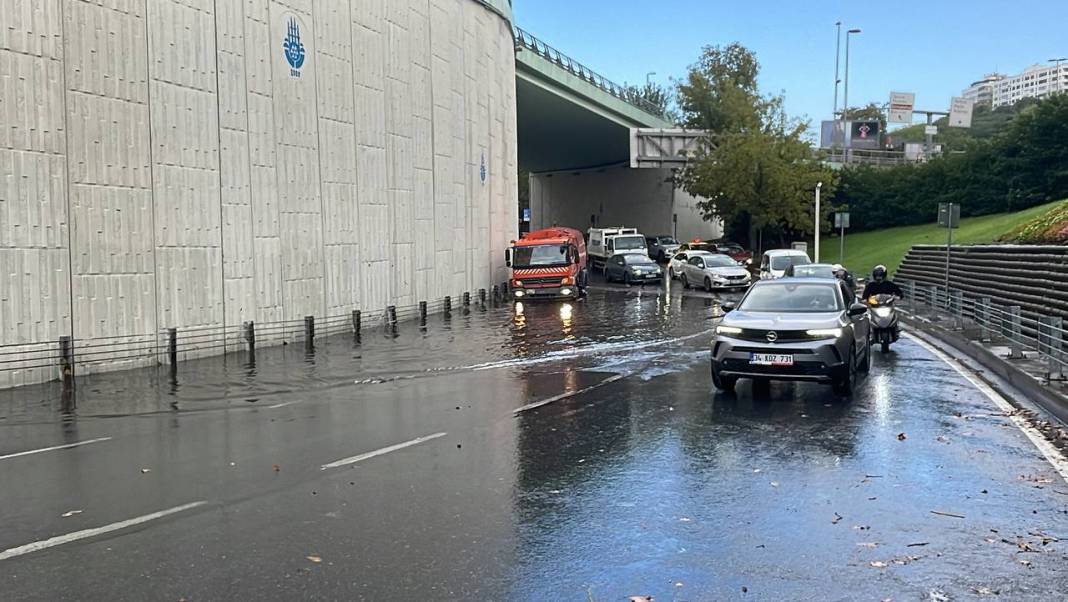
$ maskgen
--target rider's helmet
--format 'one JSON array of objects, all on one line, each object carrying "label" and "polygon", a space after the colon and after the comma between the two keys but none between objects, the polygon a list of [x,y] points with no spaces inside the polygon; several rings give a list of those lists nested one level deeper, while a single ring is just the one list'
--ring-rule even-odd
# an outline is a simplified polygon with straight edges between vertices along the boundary
[{"label": "rider's helmet", "polygon": [[875,266],[872,271],[872,276],[875,281],[880,282],[886,279],[887,273],[887,268],[883,265],[879,265]]},{"label": "rider's helmet", "polygon": [[832,269],[833,273],[837,279],[844,279],[846,274],[845,268],[840,264],[833,264]]}]

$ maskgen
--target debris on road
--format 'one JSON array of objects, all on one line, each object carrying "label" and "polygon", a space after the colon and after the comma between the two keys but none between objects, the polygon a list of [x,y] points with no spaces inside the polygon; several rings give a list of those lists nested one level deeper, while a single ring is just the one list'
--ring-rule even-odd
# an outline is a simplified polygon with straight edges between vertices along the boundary
[{"label": "debris on road", "polygon": [[276,464],[273,464],[272,467],[273,471],[276,472],[280,472],[280,465]]},{"label": "debris on road", "polygon": [[636,596],[631,596],[628,598],[628,602],[652,602],[654,599],[654,597],[650,595],[644,596],[638,595]]},{"label": "debris on road", "polygon": [[307,558],[307,560],[317,564],[322,562],[322,558],[318,555],[309,555],[305,557]]},{"label": "debris on road", "polygon": [[885,568],[889,565],[885,562],[881,561],[872,561],[869,563],[871,567],[876,568]]},{"label": "debris on road", "polygon": [[149,468],[141,468],[141,473],[144,474],[151,472],[151,469]]},{"label": "debris on road", "polygon": [[778,487],[779,485],[780,484],[776,481],[771,481],[770,484],[773,487]]},{"label": "debris on road", "polygon": [[929,545],[929,542],[916,542],[918,543],[913,543],[907,544],[906,548],[907,547],[920,547]]},{"label": "debris on road", "polygon": [[876,542],[861,542],[856,544],[857,546],[872,549],[874,549],[879,544]]},{"label": "debris on road", "polygon": [[79,509],[80,510],[71,510],[62,514],[61,517],[65,518],[73,516],[81,513],[84,511]]},{"label": "debris on road", "polygon": [[903,441],[907,439],[907,437],[906,433],[902,432],[897,435],[897,439],[900,441]]},{"label": "debris on road", "polygon": [[844,517],[839,514],[839,513],[835,512],[834,514],[835,518],[830,522],[833,524],[838,524]]},{"label": "debris on road", "polygon": [[999,590],[994,590],[988,587],[983,586],[981,587],[972,587],[973,592],[979,595],[999,595]]},{"label": "debris on road", "polygon": [[943,516],[962,519],[967,518],[963,515],[953,513],[935,510],[931,510],[930,513],[941,516]]}]

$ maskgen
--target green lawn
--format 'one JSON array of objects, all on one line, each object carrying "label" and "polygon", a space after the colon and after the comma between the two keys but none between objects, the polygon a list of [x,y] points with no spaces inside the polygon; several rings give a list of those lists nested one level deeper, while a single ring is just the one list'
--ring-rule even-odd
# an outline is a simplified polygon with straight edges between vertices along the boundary
[{"label": "green lawn", "polygon": [[[899,227],[860,233],[846,236],[844,266],[858,276],[868,276],[873,266],[882,263],[893,274],[911,246],[917,244],[946,244],[946,230],[933,224]],[[999,214],[962,219],[960,228],[954,230],[953,237],[954,244],[969,244],[990,243],[1022,223],[1040,215],[1052,208],[1059,201],[1013,213]],[[839,240],[837,236],[829,237],[825,236],[822,241],[821,258],[827,262],[837,261],[839,253]]]}]

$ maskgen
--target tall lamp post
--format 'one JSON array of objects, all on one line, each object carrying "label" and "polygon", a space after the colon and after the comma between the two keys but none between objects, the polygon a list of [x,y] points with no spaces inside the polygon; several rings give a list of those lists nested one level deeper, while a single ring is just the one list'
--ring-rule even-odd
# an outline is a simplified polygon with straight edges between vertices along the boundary
[{"label": "tall lamp post", "polygon": [[857,28],[847,30],[846,42],[845,59],[844,94],[842,115],[843,127],[843,136],[846,143],[845,155],[844,159],[847,164],[850,162],[851,148],[849,148],[850,137],[851,131],[844,131],[849,128],[847,119],[848,105],[849,65],[849,58],[850,38],[852,34],[857,34],[861,33],[861,29]]},{"label": "tall lamp post", "polygon": [[814,229],[814,263],[820,263],[820,231],[821,221],[820,217],[821,209],[821,201],[820,197],[822,185],[822,180],[816,183],[815,194],[815,206]]},{"label": "tall lamp post", "polygon": [[835,72],[834,103],[832,113],[832,120],[837,118],[837,113],[838,89],[841,82],[839,75],[840,44],[841,34],[841,21],[835,22],[836,28],[836,49]]},{"label": "tall lamp post", "polygon": [[1056,91],[1062,91],[1062,77],[1060,67],[1061,62],[1068,61],[1068,58],[1064,57],[1055,58],[1047,60],[1055,64],[1054,76],[1057,83]]}]

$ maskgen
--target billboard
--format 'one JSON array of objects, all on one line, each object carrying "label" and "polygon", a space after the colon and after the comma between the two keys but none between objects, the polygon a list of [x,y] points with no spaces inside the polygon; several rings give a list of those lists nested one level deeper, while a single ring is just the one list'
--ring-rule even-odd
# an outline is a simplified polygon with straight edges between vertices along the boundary
[{"label": "billboard", "polygon": [[826,120],[821,122],[821,135],[820,148],[844,148],[846,145],[845,133],[846,123],[840,120],[834,120],[832,121]]},{"label": "billboard", "polygon": [[903,123],[910,124],[912,121],[915,97],[914,93],[891,92],[890,97],[888,121],[892,123]]},{"label": "billboard", "polygon": [[880,149],[880,125],[879,121],[854,121],[850,123],[850,136],[849,147],[856,149]]}]

